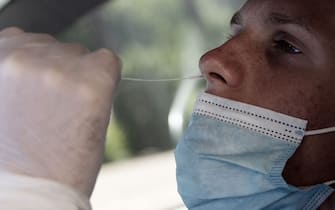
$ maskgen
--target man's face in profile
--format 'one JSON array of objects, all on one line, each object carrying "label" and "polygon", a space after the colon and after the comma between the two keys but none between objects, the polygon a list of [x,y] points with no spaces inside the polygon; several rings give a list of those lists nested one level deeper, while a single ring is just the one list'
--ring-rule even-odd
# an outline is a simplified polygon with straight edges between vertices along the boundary
[{"label": "man's face in profile", "polygon": [[335,3],[330,0],[249,0],[232,19],[232,38],[221,46],[205,54],[200,61],[200,67],[208,82],[207,92],[220,96],[256,105],[289,115],[308,120],[309,124],[308,129],[314,129],[335,126],[335,27]]}]

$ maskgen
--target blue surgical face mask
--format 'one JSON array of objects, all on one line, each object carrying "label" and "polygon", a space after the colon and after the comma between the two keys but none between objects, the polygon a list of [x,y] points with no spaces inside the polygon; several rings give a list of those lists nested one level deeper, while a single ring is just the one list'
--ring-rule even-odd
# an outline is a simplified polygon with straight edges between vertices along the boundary
[{"label": "blue surgical face mask", "polygon": [[258,210],[262,209],[271,210],[292,210],[301,209],[308,210],[317,209],[334,190],[325,184],[301,188],[295,187],[286,183],[282,176],[283,169],[286,163],[300,145],[304,136],[317,134],[331,131],[335,128],[305,132],[307,121],[258,107],[202,93],[197,100],[192,118],[188,128],[184,134],[175,151],[175,155],[177,167],[177,176],[178,190],[186,206],[193,210]]}]

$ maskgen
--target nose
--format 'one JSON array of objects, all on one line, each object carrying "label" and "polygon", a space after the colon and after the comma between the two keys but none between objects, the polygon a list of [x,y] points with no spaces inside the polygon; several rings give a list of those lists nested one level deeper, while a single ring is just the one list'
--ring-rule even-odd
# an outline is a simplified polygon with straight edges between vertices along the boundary
[{"label": "nose", "polygon": [[231,92],[236,90],[242,87],[243,83],[244,75],[242,61],[237,52],[225,44],[204,54],[201,58],[199,64],[200,69],[203,75],[207,81],[207,92],[216,95],[224,97]]}]

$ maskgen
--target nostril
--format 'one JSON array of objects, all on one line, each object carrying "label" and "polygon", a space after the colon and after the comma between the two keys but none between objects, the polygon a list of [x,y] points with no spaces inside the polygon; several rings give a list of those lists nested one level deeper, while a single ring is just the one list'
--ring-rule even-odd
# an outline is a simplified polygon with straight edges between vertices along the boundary
[{"label": "nostril", "polygon": [[212,77],[216,79],[218,79],[225,83],[227,83],[227,82],[224,77],[217,73],[213,72],[209,73],[210,77]]}]

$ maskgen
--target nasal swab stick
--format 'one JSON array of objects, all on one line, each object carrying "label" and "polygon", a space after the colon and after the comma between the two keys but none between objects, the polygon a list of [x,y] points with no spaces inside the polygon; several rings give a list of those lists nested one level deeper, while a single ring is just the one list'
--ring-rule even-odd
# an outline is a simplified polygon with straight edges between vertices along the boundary
[{"label": "nasal swab stick", "polygon": [[203,76],[201,75],[197,75],[195,76],[191,76],[176,78],[159,79],[147,79],[143,78],[127,77],[122,77],[121,80],[126,81],[144,82],[167,82],[174,81],[191,80],[198,80],[203,79]]}]

